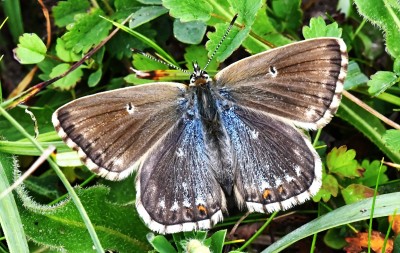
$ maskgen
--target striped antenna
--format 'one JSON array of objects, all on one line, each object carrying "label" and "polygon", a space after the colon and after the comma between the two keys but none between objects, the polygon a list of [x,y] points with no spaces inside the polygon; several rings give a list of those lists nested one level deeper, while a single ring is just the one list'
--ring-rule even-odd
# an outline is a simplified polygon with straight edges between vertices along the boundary
[{"label": "striped antenna", "polygon": [[235,14],[235,15],[230,23],[230,24],[227,29],[225,33],[220,41],[213,52],[207,63],[203,69],[204,70],[206,69],[212,60],[219,48],[222,44],[223,42],[226,38],[233,26],[238,16],[238,14]]},{"label": "striped antenna", "polygon": [[188,71],[181,68],[165,61],[150,54],[149,54],[137,49],[131,48],[131,50],[133,53],[137,53],[142,55],[152,60],[157,62],[168,66],[174,69],[179,70],[185,73],[190,74]]}]

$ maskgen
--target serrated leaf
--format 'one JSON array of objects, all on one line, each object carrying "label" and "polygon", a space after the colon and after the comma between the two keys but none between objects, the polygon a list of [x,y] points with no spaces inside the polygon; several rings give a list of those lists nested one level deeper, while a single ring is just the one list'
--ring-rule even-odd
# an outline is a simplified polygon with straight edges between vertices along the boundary
[{"label": "serrated leaf", "polygon": [[395,73],[388,71],[379,71],[372,75],[370,80],[366,83],[369,87],[368,91],[371,95],[376,96],[377,96],[385,91],[397,82],[399,81],[399,79]]},{"label": "serrated leaf", "polygon": [[60,27],[64,27],[74,22],[74,18],[76,14],[83,13],[85,13],[90,7],[90,2],[87,0],[69,0],[67,1],[59,1],[57,5],[58,6],[53,7],[52,12],[54,16],[54,20],[56,25]]},{"label": "serrated leaf", "polygon": [[257,11],[261,8],[262,2],[261,0],[252,0],[242,1],[232,0],[228,0],[229,3],[233,11],[238,14],[238,18],[237,22],[241,23],[245,26],[252,26],[256,17]]},{"label": "serrated leaf", "polygon": [[357,62],[353,61],[350,61],[348,66],[346,78],[344,83],[344,87],[346,90],[353,89],[368,82],[368,78],[365,74],[361,72],[360,67],[359,67]]},{"label": "serrated leaf", "polygon": [[66,49],[73,49],[74,52],[77,53],[83,52],[84,53],[88,52],[93,46],[97,45],[107,36],[109,31],[112,27],[111,23],[101,18],[100,15],[104,15],[100,9],[92,9],[92,11],[88,13],[83,15],[76,21],[72,27],[72,29],[63,35],[62,38],[65,42]]},{"label": "serrated leaf", "polygon": [[122,21],[126,19],[126,18],[134,13],[144,6],[144,5],[137,1],[127,0],[115,0],[113,3],[114,6],[116,11],[115,12],[112,16],[113,20],[118,20]]},{"label": "serrated leaf", "polygon": [[65,47],[65,43],[61,38],[57,38],[56,49],[56,54],[62,61],[67,62],[75,62],[80,60],[82,58],[77,54],[76,54],[70,50],[67,50]]},{"label": "serrated leaf", "polygon": [[322,17],[317,17],[319,18],[311,18],[310,22],[310,26],[304,26],[302,31],[305,39],[315,38],[320,37],[336,37],[340,38],[342,34],[342,29],[338,28],[338,24],[335,22],[328,25],[327,25]]},{"label": "serrated leaf", "polygon": [[346,204],[351,204],[373,196],[374,194],[374,189],[368,187],[360,184],[351,184],[341,191],[343,198],[344,199]]},{"label": "serrated leaf", "polygon": [[[110,203],[105,200],[109,190],[103,186],[98,186],[87,189],[75,189],[91,220],[95,228],[104,249],[111,249],[120,252],[131,252],[133,248],[137,252],[147,252],[149,248],[146,242],[145,235],[148,230],[144,226],[138,217],[133,204],[121,206]],[[45,210],[42,209],[34,210],[23,209],[21,216],[25,227],[25,230],[30,239],[36,243],[49,247],[61,249],[71,252],[89,252],[93,251],[92,241],[77,209],[72,201],[69,200],[61,205]]]},{"label": "serrated leaf", "polygon": [[357,182],[369,187],[375,186],[378,183],[379,185],[388,181],[388,177],[385,173],[387,169],[386,165],[382,165],[380,178],[379,182],[377,182],[377,180],[381,164],[380,161],[376,160],[370,162],[367,160],[363,160],[360,166],[366,170],[362,173],[362,176],[355,182]]},{"label": "serrated leaf", "polygon": [[168,12],[168,9],[167,9],[162,6],[147,6],[145,7],[141,7],[140,9],[133,13],[131,21],[129,23],[129,28],[133,29],[143,24],[155,19],[160,16]]},{"label": "serrated leaf", "polygon": [[213,8],[209,2],[204,0],[163,0],[162,3],[169,11],[171,16],[175,18],[179,18],[182,22],[197,21],[201,21],[205,22],[209,20],[211,16],[211,12],[213,11]]},{"label": "serrated leaf", "polygon": [[384,140],[386,146],[390,147],[391,149],[399,151],[400,149],[400,130],[396,129],[389,129],[391,130],[387,130],[383,136],[383,140]]},{"label": "serrated leaf", "polygon": [[[194,62],[198,62],[199,66],[204,67],[208,61],[207,52],[207,51],[203,45],[199,45],[197,46],[193,45],[185,48],[185,51],[184,58],[186,62],[186,68],[191,71],[193,71],[193,67],[192,63]],[[218,66],[218,62],[213,59],[210,63],[207,68],[207,70],[216,70]]]},{"label": "serrated leaf", "polygon": [[[242,29],[240,29],[233,27],[229,34],[228,34],[216,53],[215,57],[218,62],[223,62],[227,58],[239,47],[250,32],[250,27],[246,27]],[[225,33],[229,24],[217,24],[215,27],[216,31],[213,33],[208,33],[207,35],[209,39],[206,44],[206,47],[209,53],[209,58],[219,44]]]},{"label": "serrated leaf", "polygon": [[383,0],[370,1],[366,0],[355,0],[354,2],[356,5],[359,13],[371,22],[381,28],[385,33],[387,50],[392,57],[396,58],[400,58],[400,33],[398,32],[400,29],[400,10],[397,8],[393,8],[393,5],[388,4]]},{"label": "serrated leaf", "polygon": [[322,181],[322,185],[320,189],[317,194],[313,197],[313,201],[318,202],[322,199],[324,202],[328,202],[330,200],[331,196],[336,197],[338,193],[339,189],[339,185],[336,178],[333,176],[325,173],[325,168],[323,171]]},{"label": "serrated leaf", "polygon": [[[81,66],[76,69],[64,77],[57,81],[52,84],[53,87],[56,87],[61,89],[62,90],[68,90],[74,88],[77,83],[81,78],[83,75],[82,66]],[[53,78],[60,75],[64,73],[71,67],[70,65],[66,63],[62,63],[53,68],[51,73],[49,74],[50,78]]]},{"label": "serrated leaf", "polygon": [[19,37],[19,43],[14,50],[14,58],[22,64],[35,64],[43,61],[46,55],[47,49],[45,45],[41,39],[37,35],[33,33],[26,33]]},{"label": "serrated leaf", "polygon": [[327,167],[330,173],[338,174],[341,177],[347,177],[351,178],[356,177],[360,177],[360,173],[358,170],[358,164],[355,159],[356,153],[354,149],[347,150],[347,146],[342,146],[338,148],[335,147],[328,153],[326,161]]},{"label": "serrated leaf", "polygon": [[199,44],[202,40],[205,34],[207,26],[204,22],[198,21],[185,22],[185,23],[181,22],[178,18],[174,22],[173,29],[174,35],[176,39],[184,43],[189,44]]}]

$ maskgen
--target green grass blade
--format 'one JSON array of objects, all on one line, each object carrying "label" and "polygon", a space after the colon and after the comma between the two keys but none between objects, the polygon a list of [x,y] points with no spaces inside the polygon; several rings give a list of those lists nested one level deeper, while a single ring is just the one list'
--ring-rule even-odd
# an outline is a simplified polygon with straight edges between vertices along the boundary
[{"label": "green grass blade", "polygon": [[[9,250],[9,252],[14,253],[12,252],[20,253],[29,252],[29,249],[25,234],[22,223],[17,206],[12,193],[9,193],[0,199],[0,223],[6,239]],[[0,152],[0,193],[4,192],[10,185],[5,171],[12,171],[11,167],[15,166],[14,161],[11,156]]]},{"label": "green grass blade", "polygon": [[[302,226],[279,240],[263,251],[261,253],[274,253],[279,252],[293,244],[295,242],[319,232],[350,223],[369,219],[372,205],[372,198],[369,198],[362,201],[349,205],[344,206],[326,214]],[[395,210],[400,208],[400,204],[399,201],[394,201],[400,199],[400,192],[385,194],[376,197],[375,206],[373,216],[374,218],[387,216],[393,214]]]},{"label": "green grass blade", "polygon": [[21,17],[20,1],[16,0],[4,0],[2,5],[3,5],[5,16],[9,18],[8,25],[9,28],[13,38],[15,45],[18,41],[19,36],[23,34],[24,31],[23,26],[22,15]]}]

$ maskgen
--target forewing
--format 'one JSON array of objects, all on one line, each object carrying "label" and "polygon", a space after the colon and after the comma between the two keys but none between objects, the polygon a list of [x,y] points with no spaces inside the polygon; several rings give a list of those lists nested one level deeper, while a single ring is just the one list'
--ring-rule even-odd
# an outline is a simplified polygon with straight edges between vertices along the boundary
[{"label": "forewing", "polygon": [[264,212],[270,212],[287,209],[308,199],[318,191],[321,185],[322,170],[320,158],[306,137],[291,125],[255,110],[233,106],[228,109],[221,110],[220,116],[230,140],[234,163],[234,192],[239,206],[246,206],[249,211]]},{"label": "forewing", "polygon": [[68,146],[77,151],[82,161],[94,172],[111,180],[118,180],[126,177],[135,169],[136,164],[145,153],[174,126],[182,116],[183,112],[182,106],[185,100],[184,96],[187,89],[185,85],[177,83],[154,83],[104,92],[77,99],[61,107],[53,114],[52,121],[58,133]]},{"label": "forewing", "polygon": [[295,43],[252,56],[239,61],[224,69],[215,76],[216,86],[223,97],[239,105],[261,111],[270,114],[307,129],[315,129],[326,125],[336,111],[339,105],[348,63],[345,43],[341,39],[333,38],[318,38]]},{"label": "forewing", "polygon": [[226,206],[224,194],[214,175],[214,171],[219,168],[220,162],[213,157],[214,152],[206,139],[204,126],[201,120],[197,118],[192,119],[184,118],[179,121],[163,140],[158,143],[146,156],[138,172],[136,180],[136,188],[137,192],[136,205],[139,214],[150,229],[159,233],[173,233],[203,229],[209,229],[216,223],[222,219],[222,212]]}]

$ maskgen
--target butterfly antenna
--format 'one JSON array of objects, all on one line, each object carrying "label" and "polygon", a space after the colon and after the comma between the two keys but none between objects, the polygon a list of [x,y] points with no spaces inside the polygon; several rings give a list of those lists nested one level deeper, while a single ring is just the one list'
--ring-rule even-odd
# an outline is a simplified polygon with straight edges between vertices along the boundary
[{"label": "butterfly antenna", "polygon": [[230,24],[227,29],[225,33],[220,41],[211,55],[207,63],[203,69],[204,71],[207,68],[210,63],[220,47],[232,28],[238,16],[238,14],[235,14],[235,15],[230,23]]},{"label": "butterfly antenna", "polygon": [[142,55],[154,61],[168,66],[174,69],[179,70],[185,73],[189,73],[188,71],[181,68],[165,61],[161,59],[149,54],[137,49],[131,48],[131,50],[133,53],[137,53]]}]

